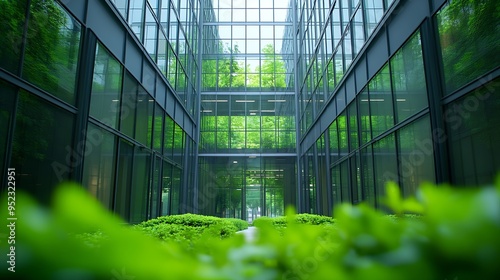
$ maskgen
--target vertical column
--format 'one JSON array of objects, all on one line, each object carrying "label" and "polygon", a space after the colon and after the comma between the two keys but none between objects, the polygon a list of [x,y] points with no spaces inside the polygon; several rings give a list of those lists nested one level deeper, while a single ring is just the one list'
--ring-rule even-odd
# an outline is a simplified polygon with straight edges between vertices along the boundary
[{"label": "vertical column", "polygon": [[[90,102],[93,72],[95,58],[96,44],[97,40],[94,34],[85,28],[82,33],[82,45],[78,71],[79,75],[77,90],[76,103],[78,110],[76,117],[76,124],[75,122],[73,150],[78,151],[80,143],[85,143],[86,137],[87,122],[89,114],[89,107]],[[73,170],[72,178],[78,182],[82,182],[83,170],[83,157],[78,157],[78,162],[74,165],[78,167]]]},{"label": "vertical column", "polygon": [[440,64],[441,58],[439,50],[437,29],[435,21],[431,16],[423,22],[421,29],[422,46],[423,52],[424,67],[427,83],[427,87],[431,124],[431,128],[434,150],[434,155],[436,178],[436,183],[442,183],[449,182],[450,178],[449,174],[448,153],[446,141],[446,133],[443,115],[443,108],[441,102],[441,97],[443,92],[442,83],[442,69]]}]

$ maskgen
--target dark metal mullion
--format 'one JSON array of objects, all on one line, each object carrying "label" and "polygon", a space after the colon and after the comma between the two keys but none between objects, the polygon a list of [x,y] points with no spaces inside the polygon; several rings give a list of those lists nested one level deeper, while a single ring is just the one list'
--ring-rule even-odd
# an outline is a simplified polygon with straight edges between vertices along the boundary
[{"label": "dark metal mullion", "polygon": [[440,132],[445,134],[446,130],[445,121],[443,115],[443,106],[441,102],[441,96],[443,96],[443,76],[440,52],[436,19],[431,17],[426,19],[423,23],[420,29],[421,35],[422,50],[425,74],[427,82],[427,88],[431,125],[431,131],[436,133],[432,133],[434,145],[434,158],[436,177],[436,183],[444,183],[450,181],[450,173],[448,161],[448,147],[446,141],[439,140]]},{"label": "dark metal mullion", "polygon": [[[395,58],[395,53],[398,51],[394,51],[394,55],[391,57],[392,50],[388,47],[389,55],[388,53],[389,58],[387,62],[387,66],[389,70],[389,85],[391,98],[389,99],[392,101],[393,119],[392,128],[396,127],[397,123],[397,116],[396,99],[394,94],[393,83],[392,73],[393,73],[391,61]],[[401,171],[399,159],[400,151],[400,146],[398,142],[398,138],[400,129],[396,129],[392,134],[394,134],[396,162],[397,170],[397,183],[402,194],[403,192],[404,187],[401,180],[402,176]],[[386,26],[387,42],[387,46],[390,46],[390,36]],[[403,46],[399,49],[402,50]]]},{"label": "dark metal mullion", "polygon": [[325,129],[324,137],[325,155],[325,170],[327,178],[326,179],[327,201],[327,206],[326,204],[327,212],[328,213],[323,213],[321,214],[332,216],[333,212],[332,191],[331,189],[332,185],[332,178],[331,180],[332,174],[330,164],[331,164],[330,159],[330,138],[329,127],[326,131]]},{"label": "dark metal mullion", "polygon": [[[94,66],[96,54],[96,48],[97,40],[95,35],[88,29],[83,29],[83,37],[83,42],[79,59],[78,79],[76,101],[76,105],[79,110],[77,112],[75,122],[75,126],[73,138],[73,148],[79,153],[78,149],[79,143],[86,143],[88,120],[90,112],[91,95],[92,87],[92,79],[94,70]],[[83,169],[84,159],[82,155],[75,164],[72,175],[73,179],[78,182],[82,182],[83,178]],[[80,152],[84,155],[84,150]]]}]

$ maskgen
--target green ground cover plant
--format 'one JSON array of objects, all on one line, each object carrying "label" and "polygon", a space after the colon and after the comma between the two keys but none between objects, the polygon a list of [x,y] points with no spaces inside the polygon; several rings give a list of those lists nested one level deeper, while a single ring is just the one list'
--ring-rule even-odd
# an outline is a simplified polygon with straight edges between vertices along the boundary
[{"label": "green ground cover plant", "polygon": [[181,243],[191,248],[193,242],[197,242],[203,238],[204,242],[206,238],[228,238],[238,231],[248,228],[248,223],[238,219],[221,218],[210,216],[205,216],[193,214],[183,214],[179,215],[164,216],[146,221],[134,226],[134,228],[148,235],[164,241],[173,241]]},{"label": "green ground cover plant", "polygon": [[[2,267],[0,273],[1,279],[253,279],[496,279],[500,272],[500,181],[494,186],[471,189],[428,185],[421,186],[416,198],[402,199],[398,186],[388,185],[386,202],[394,217],[365,205],[342,205],[337,208],[334,223],[318,225],[298,222],[293,209],[288,209],[286,229],[278,230],[268,218],[256,223],[258,234],[254,242],[248,244],[242,235],[234,234],[225,238],[215,234],[202,234],[197,242],[186,243],[168,239],[161,240],[143,233],[135,227],[124,224],[122,220],[107,211],[81,187],[69,184],[58,188],[52,208],[44,208],[31,198],[19,191],[16,197],[15,273],[7,270],[11,249],[6,241],[8,235],[2,233],[0,241]],[[180,226],[187,221],[197,227],[217,228],[211,217],[199,219],[195,216],[159,217],[160,221],[184,221],[180,224],[155,221],[144,222],[147,228],[163,224]],[[0,220],[7,221],[7,206],[0,210]],[[419,216],[407,218],[404,214],[409,212]],[[8,205],[4,195],[0,205]]]}]

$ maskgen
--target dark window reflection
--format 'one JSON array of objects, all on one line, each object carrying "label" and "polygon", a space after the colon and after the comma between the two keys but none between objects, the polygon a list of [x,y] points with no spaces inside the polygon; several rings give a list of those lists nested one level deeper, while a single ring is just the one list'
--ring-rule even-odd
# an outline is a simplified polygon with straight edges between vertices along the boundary
[{"label": "dark window reflection", "polygon": [[450,149],[450,160],[452,175],[452,183],[459,185],[473,185],[490,184],[500,172],[500,133],[498,128],[500,127],[500,116],[497,109],[500,108],[500,96],[495,92],[499,87],[499,78],[480,89],[469,94],[447,106],[445,110],[445,120],[448,128],[448,132]]},{"label": "dark window reflection", "polygon": [[11,166],[16,168],[16,185],[32,194],[36,198],[43,202],[49,203],[53,188],[63,181],[69,179],[74,168],[74,163],[76,159],[67,152],[72,150],[72,146],[73,116],[55,107],[24,91],[21,91],[19,96],[18,107],[12,152],[12,159]]},{"label": "dark window reflection", "polygon": [[83,172],[83,184],[89,191],[93,195],[108,209],[112,209],[115,170],[115,150],[115,137],[110,133],[91,124],[90,123],[87,131],[86,150],[86,154],[88,154],[85,158]]}]

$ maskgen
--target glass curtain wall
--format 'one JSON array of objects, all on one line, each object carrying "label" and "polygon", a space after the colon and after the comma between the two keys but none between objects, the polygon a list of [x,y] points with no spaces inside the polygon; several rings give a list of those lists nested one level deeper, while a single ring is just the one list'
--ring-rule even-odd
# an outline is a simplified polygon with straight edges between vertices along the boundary
[{"label": "glass curtain wall", "polygon": [[[237,176],[231,174],[231,189],[221,186],[218,194],[227,190],[227,198],[218,197],[222,200],[238,201],[238,206],[219,204],[211,209],[207,209],[205,213],[249,219],[264,215],[276,215],[284,211],[285,188],[279,174],[269,174],[268,169],[275,170],[272,166],[279,163],[267,157],[271,152],[277,156],[294,154],[296,150],[295,105],[294,85],[290,81],[293,74],[292,68],[284,66],[294,64],[291,27],[293,23],[288,20],[292,14],[288,0],[269,0],[253,1],[231,0],[204,0],[203,5],[203,36],[200,135],[199,152],[203,162],[211,162],[213,157],[223,157],[222,161],[244,163]],[[205,168],[205,172],[200,173],[200,192],[204,190],[204,183],[211,178],[205,178],[215,171],[207,164],[200,163],[200,168]],[[247,160],[238,157],[242,154],[248,154]],[[285,186],[293,192],[294,185]]]},{"label": "glass curtain wall", "polygon": [[[430,33],[438,35],[423,37],[419,27],[406,42],[361,89],[353,101],[341,111],[326,131],[330,166],[329,175],[318,166],[319,178],[325,177],[330,178],[331,203],[334,207],[342,202],[355,203],[366,201],[373,206],[382,207],[379,199],[384,193],[385,184],[390,180],[398,183],[404,196],[414,195],[419,185],[424,182],[435,182],[437,177],[437,164],[447,165],[450,171],[448,180],[455,185],[472,185],[491,184],[500,171],[500,151],[493,143],[499,142],[498,117],[492,112],[500,107],[495,91],[498,87],[498,55],[499,34],[491,31],[491,26],[499,26],[499,17],[494,15],[497,10],[493,0],[467,1],[452,0],[447,2],[433,17],[436,29]],[[324,85],[315,86],[326,74],[329,94],[335,94],[335,89],[349,65],[358,52],[363,39],[358,30],[364,26],[364,38],[368,38],[374,30],[392,1],[372,1],[334,1],[334,9],[326,20],[323,37],[311,37],[326,41],[326,46],[320,42],[314,50],[308,43],[308,33],[314,32],[315,21],[322,19],[321,6],[324,1],[301,1],[299,20],[301,61],[307,70],[297,72],[302,75],[300,92],[301,124],[303,131],[308,129],[312,114],[320,109],[322,97],[320,88]],[[304,180],[303,189],[307,193],[311,193],[321,181],[314,178],[314,164],[320,165],[323,136],[316,141],[317,161],[312,147],[302,155]],[[436,64],[442,74],[437,82],[437,89],[428,89],[434,84],[426,79],[432,51],[436,51],[439,58]],[[443,117],[444,129],[431,127],[432,113]],[[322,72],[321,46],[327,50],[329,63]],[[435,148],[443,143],[449,155],[435,155]],[[440,105],[435,113],[429,106],[433,99],[438,100]],[[423,51],[423,39],[434,50]],[[361,8],[364,12],[364,18],[356,16]],[[309,203],[324,204],[322,199]],[[306,210],[316,211],[308,206]]]},{"label": "glass curtain wall", "polygon": [[268,216],[272,217],[284,215],[285,201],[293,201],[294,197],[293,191],[287,188],[296,185],[296,168],[295,157],[285,156],[235,156],[219,156],[215,157],[205,156],[200,157],[200,186],[198,210],[202,213],[217,216],[238,218],[251,221],[261,216]]},{"label": "glass curtain wall", "polygon": [[197,82],[199,71],[198,53],[200,4],[199,0],[172,1],[168,0],[113,0],[112,2],[123,17],[128,23],[139,40],[144,46],[147,52],[169,83],[172,89],[183,103],[190,114],[194,117],[196,112],[198,91]]},{"label": "glass curtain wall", "polygon": [[[338,86],[342,83],[344,75],[382,18],[384,13],[389,9],[393,1],[381,0],[343,0],[333,1],[325,0],[305,1],[298,1],[297,19],[299,66],[297,70],[299,85],[299,121],[302,135],[309,129],[330,96],[335,93]],[[287,70],[292,70],[293,66],[287,64]]]},{"label": "glass curtain wall", "polygon": [[[426,109],[428,105],[420,32],[418,30],[374,76],[356,97],[334,121],[328,129],[328,145],[323,145],[324,137],[318,138],[317,147],[328,146],[330,155],[331,201],[333,207],[343,202],[356,204],[365,201],[373,205],[380,206],[378,198],[384,194],[385,183],[391,180],[399,183],[405,196],[414,195],[419,184],[426,181],[435,182],[434,151],[429,114]],[[328,176],[326,170],[318,169],[320,178]],[[405,121],[405,126],[397,125]],[[325,208],[323,200],[321,207]],[[394,127],[398,127],[394,132]]]},{"label": "glass curtain wall", "polygon": [[[180,213],[185,211],[184,196],[184,174],[193,174],[194,157],[192,153],[194,142],[183,129],[181,117],[185,111],[193,115],[196,104],[198,68],[197,60],[199,1],[153,1],[149,0],[111,1],[129,25],[146,50],[145,57],[149,57],[160,69],[158,75],[171,73],[175,79],[168,89],[178,95],[180,103],[165,105],[165,92],[155,93],[156,75],[145,71],[141,79],[134,76],[113,53],[90,32],[82,33],[83,25],[66,10],[60,1],[0,1],[0,68],[6,79],[16,80],[17,87],[7,81],[0,78],[0,163],[2,168],[16,167],[18,187],[31,193],[42,202],[49,202],[53,191],[60,182],[81,178],[84,187],[106,207],[120,215],[128,222],[135,223],[163,214]],[[166,72],[167,63],[171,63],[170,72]],[[80,108],[81,104],[89,104],[88,108]],[[167,113],[164,107],[173,108]]]},{"label": "glass curtain wall", "polygon": [[[7,168],[16,168],[16,174],[23,174],[16,177],[16,186],[32,195],[44,203],[49,203],[53,191],[59,182],[71,179],[73,174],[73,158],[69,158],[67,150],[72,148],[75,111],[72,107],[76,105],[77,86],[77,73],[81,42],[81,24],[72,17],[58,2],[34,0],[32,1],[0,1],[0,35],[0,68],[25,83],[29,83],[37,89],[38,95],[0,79],[0,126],[0,159],[3,175],[7,173]],[[2,174],[0,186],[4,187],[5,180]],[[62,130],[66,133],[56,133]]]}]

